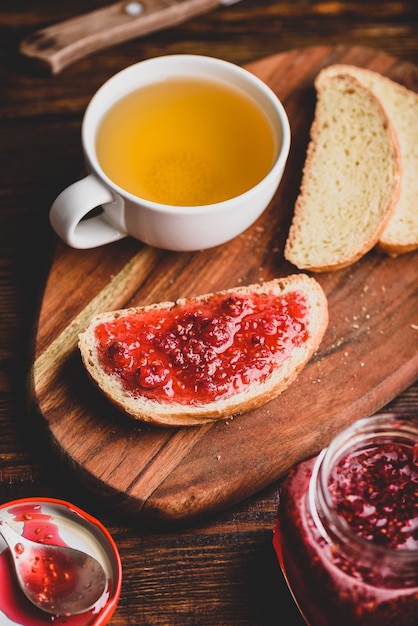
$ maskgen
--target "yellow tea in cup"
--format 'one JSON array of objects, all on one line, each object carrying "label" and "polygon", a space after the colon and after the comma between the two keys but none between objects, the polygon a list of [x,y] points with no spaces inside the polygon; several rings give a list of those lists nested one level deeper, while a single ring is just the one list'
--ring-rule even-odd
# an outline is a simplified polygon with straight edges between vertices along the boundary
[{"label": "yellow tea in cup", "polygon": [[290,125],[285,108],[271,88],[251,72],[233,63],[207,56],[180,54],[161,56],[144,60],[120,71],[102,85],[89,102],[82,122],[81,137],[87,175],[66,187],[55,199],[50,210],[50,223],[57,234],[71,247],[82,249],[105,245],[131,236],[147,245],[173,251],[198,251],[220,245],[242,233],[257,220],[273,199],[285,170],[291,143]]},{"label": "yellow tea in cup", "polygon": [[218,203],[244,193],[263,179],[272,167],[278,150],[270,123],[263,111],[251,98],[234,87],[213,79],[185,78],[172,78],[139,88],[121,99],[106,113],[98,130],[96,141],[96,149],[100,165],[107,176],[120,187],[136,196],[165,205],[196,206]]}]

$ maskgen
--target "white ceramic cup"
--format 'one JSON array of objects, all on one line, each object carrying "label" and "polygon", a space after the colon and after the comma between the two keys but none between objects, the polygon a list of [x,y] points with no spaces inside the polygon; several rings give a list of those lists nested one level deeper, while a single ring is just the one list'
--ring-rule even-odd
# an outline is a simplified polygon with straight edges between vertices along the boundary
[{"label": "white ceramic cup", "polygon": [[[227,242],[248,228],[268,206],[278,188],[286,163],[290,147],[290,127],[285,109],[273,91],[261,80],[248,71],[232,63],[210,57],[191,55],[172,55],[158,57],[140,62],[121,71],[108,80],[95,94],[87,107],[82,124],[82,143],[88,175],[69,186],[55,199],[50,211],[50,222],[57,234],[71,247],[81,249],[93,248],[130,236],[152,246],[170,250],[187,251],[205,249]],[[95,148],[96,133],[104,116],[111,106],[127,94],[145,85],[173,77],[195,77],[212,79],[229,84],[243,91],[257,103],[269,120],[275,136],[276,156],[270,171],[259,183],[241,195],[213,204],[201,206],[172,206],[145,200],[126,191],[113,182],[100,167]],[[96,207],[102,207],[102,211],[88,216]]]}]

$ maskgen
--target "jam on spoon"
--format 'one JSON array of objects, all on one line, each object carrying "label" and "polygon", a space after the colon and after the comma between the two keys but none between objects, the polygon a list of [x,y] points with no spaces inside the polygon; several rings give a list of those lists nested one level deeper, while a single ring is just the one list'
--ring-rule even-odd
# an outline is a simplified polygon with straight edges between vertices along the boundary
[{"label": "jam on spoon", "polygon": [[105,591],[106,585],[106,575],[100,563],[93,557],[81,551],[69,547],[41,544],[27,539],[16,532],[4,521],[0,519],[0,533],[5,541],[9,548],[18,582],[23,592],[30,602],[48,614],[70,616],[86,612],[93,607]]}]

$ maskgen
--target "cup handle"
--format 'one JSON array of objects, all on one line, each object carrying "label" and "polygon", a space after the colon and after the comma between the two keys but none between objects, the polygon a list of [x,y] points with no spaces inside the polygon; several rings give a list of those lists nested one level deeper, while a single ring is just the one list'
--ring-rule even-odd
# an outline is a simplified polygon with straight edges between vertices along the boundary
[{"label": "cup handle", "polygon": [[113,242],[126,237],[128,233],[118,229],[107,221],[105,213],[82,220],[88,213],[97,207],[105,203],[114,202],[114,198],[111,193],[92,173],[84,178],[74,183],[61,192],[52,204],[49,216],[51,225],[55,231],[65,243],[74,248],[83,249],[93,248]]}]

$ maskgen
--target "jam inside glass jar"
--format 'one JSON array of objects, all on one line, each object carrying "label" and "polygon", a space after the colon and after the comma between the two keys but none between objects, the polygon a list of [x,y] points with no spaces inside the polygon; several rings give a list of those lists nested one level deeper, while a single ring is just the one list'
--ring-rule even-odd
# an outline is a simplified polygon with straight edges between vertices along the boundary
[{"label": "jam inside glass jar", "polygon": [[339,433],[317,457],[303,462],[291,470],[283,482],[273,538],[273,544],[286,580],[306,622],[312,626],[350,625],[411,626],[417,624],[418,608],[418,419],[397,419],[389,415],[361,419]]}]

